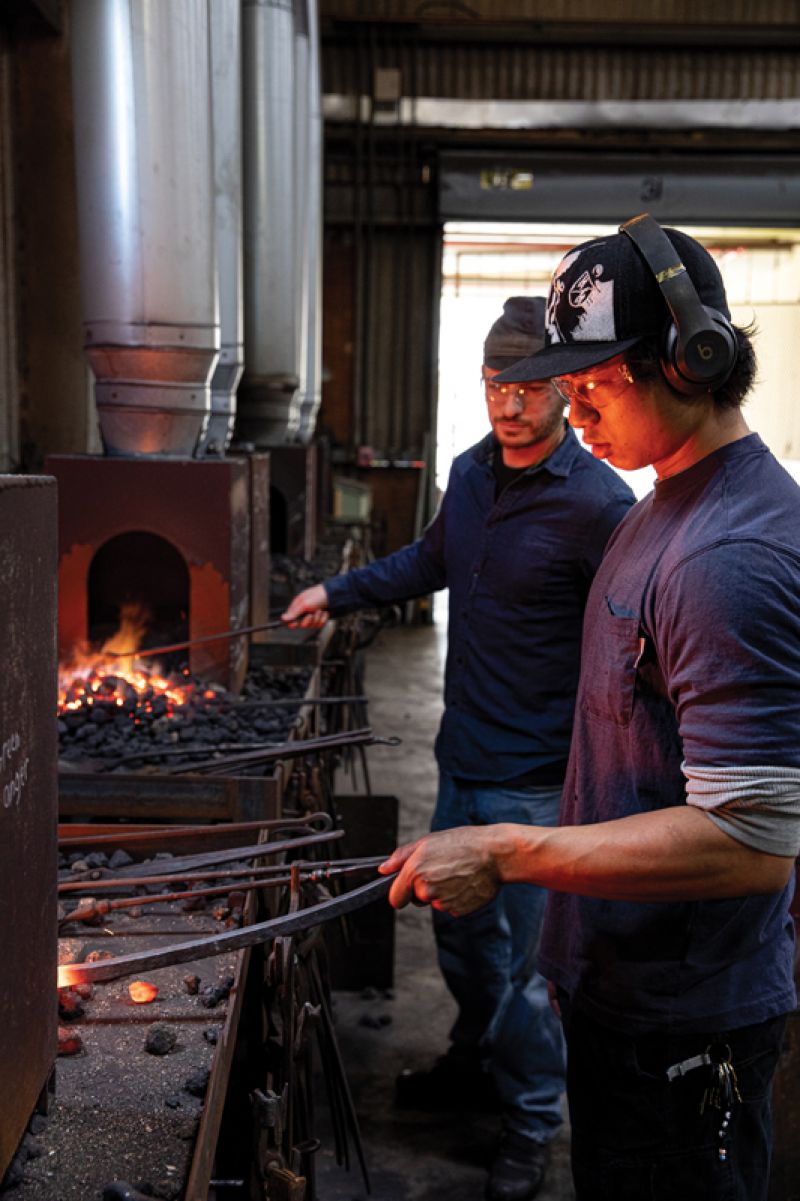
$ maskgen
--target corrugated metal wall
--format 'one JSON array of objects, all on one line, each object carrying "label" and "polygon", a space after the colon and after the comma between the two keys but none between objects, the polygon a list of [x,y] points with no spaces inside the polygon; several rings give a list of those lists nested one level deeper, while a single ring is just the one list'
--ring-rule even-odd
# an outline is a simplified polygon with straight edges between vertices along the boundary
[{"label": "corrugated metal wall", "polygon": [[645,0],[606,0],[600,5],[597,0],[469,0],[469,4],[411,0],[320,0],[320,16],[357,21],[403,21],[419,23],[469,23],[477,19],[496,22],[547,21],[577,21],[597,24],[626,22],[633,26],[645,26],[666,23],[693,26],[743,24],[795,24],[797,20],[797,0]]},{"label": "corrugated metal wall", "polygon": [[370,447],[378,459],[406,460],[420,458],[432,421],[432,392],[436,366],[432,350],[438,317],[438,277],[440,254],[439,229],[384,226],[354,237],[351,230],[329,229],[326,238],[325,313],[323,426],[338,445],[351,448]]},{"label": "corrugated metal wall", "polygon": [[[788,99],[800,96],[800,53],[795,49],[699,48],[540,46],[525,44],[438,44],[421,41],[414,50],[414,87],[404,66],[408,53],[404,34],[376,39],[374,58],[376,68],[401,68],[405,95],[442,98],[516,100],[720,100]],[[349,42],[326,45],[323,62],[323,84],[326,94],[355,95],[360,76],[358,47]]]}]

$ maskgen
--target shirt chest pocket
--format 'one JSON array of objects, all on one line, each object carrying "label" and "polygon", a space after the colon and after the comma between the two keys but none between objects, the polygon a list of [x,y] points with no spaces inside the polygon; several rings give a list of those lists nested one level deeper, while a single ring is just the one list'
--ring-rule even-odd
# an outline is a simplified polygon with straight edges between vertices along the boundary
[{"label": "shirt chest pocket", "polygon": [[602,720],[626,727],[631,721],[635,694],[636,672],[642,645],[639,619],[607,597],[584,631],[581,695],[581,707]]}]

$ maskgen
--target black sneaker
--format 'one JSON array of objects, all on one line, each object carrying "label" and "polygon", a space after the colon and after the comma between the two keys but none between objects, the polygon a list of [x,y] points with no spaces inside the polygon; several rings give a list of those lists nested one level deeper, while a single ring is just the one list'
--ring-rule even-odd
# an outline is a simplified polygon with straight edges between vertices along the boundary
[{"label": "black sneaker", "polygon": [[443,1111],[498,1112],[500,1108],[499,1100],[492,1077],[476,1063],[462,1060],[450,1053],[439,1058],[431,1069],[423,1070],[405,1070],[397,1076],[395,1084],[395,1102],[398,1107],[428,1111]]},{"label": "black sneaker", "polygon": [[501,1138],[497,1153],[491,1167],[485,1193],[486,1201],[531,1201],[539,1192],[544,1182],[549,1161],[550,1151],[549,1145],[513,1132],[505,1132]]}]

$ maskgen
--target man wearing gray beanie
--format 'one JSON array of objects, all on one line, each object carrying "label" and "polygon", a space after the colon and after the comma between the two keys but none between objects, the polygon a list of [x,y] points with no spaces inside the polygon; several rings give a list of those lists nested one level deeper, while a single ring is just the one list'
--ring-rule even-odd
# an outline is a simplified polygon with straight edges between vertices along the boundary
[{"label": "man wearing gray beanie", "polygon": [[[502,313],[490,328],[484,343],[483,363],[494,370],[501,370],[506,366],[540,351],[544,344],[544,323],[546,302],[544,297],[515,296],[507,299],[504,304]],[[502,366],[495,366],[495,360],[502,361]]]},{"label": "man wearing gray beanie", "polygon": [[[500,384],[493,377],[543,348],[545,299],[511,296],[485,339],[481,383],[492,432],[455,459],[439,510],[419,540],[394,554],[305,590],[293,599],[283,619],[309,627],[355,609],[392,604],[449,588],[448,652],[445,673],[445,710],[435,746],[441,781],[431,829],[510,822],[556,826],[572,724],[584,603],[607,540],[635,498],[618,476],[582,448],[563,419],[563,403],[549,381]],[[565,1059],[560,1025],[549,1005],[546,983],[534,966],[545,899],[542,888],[516,884],[505,887],[492,904],[457,922],[446,912],[433,911],[441,970],[459,1008],[448,1052],[429,1070],[402,1073],[397,1082],[397,1102],[407,1108],[449,1110],[493,1106],[501,1111],[502,1135],[487,1181],[486,1201],[531,1201],[543,1184],[551,1141],[560,1128]]]}]

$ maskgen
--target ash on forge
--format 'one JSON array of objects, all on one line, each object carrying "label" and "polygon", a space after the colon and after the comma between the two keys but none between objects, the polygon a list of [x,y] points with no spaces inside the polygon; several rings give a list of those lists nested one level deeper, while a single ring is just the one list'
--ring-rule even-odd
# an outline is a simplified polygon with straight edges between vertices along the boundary
[{"label": "ash on forge", "polygon": [[[76,647],[103,642],[117,629],[123,604],[145,606],[153,617],[142,645],[195,638],[246,625],[252,613],[250,598],[251,547],[256,531],[251,529],[251,497],[260,460],[114,459],[84,456],[53,456],[47,466],[59,483],[59,657],[68,662]],[[193,674],[236,691],[241,686],[247,666],[247,645],[244,639],[204,643],[191,648],[188,665]]]}]

